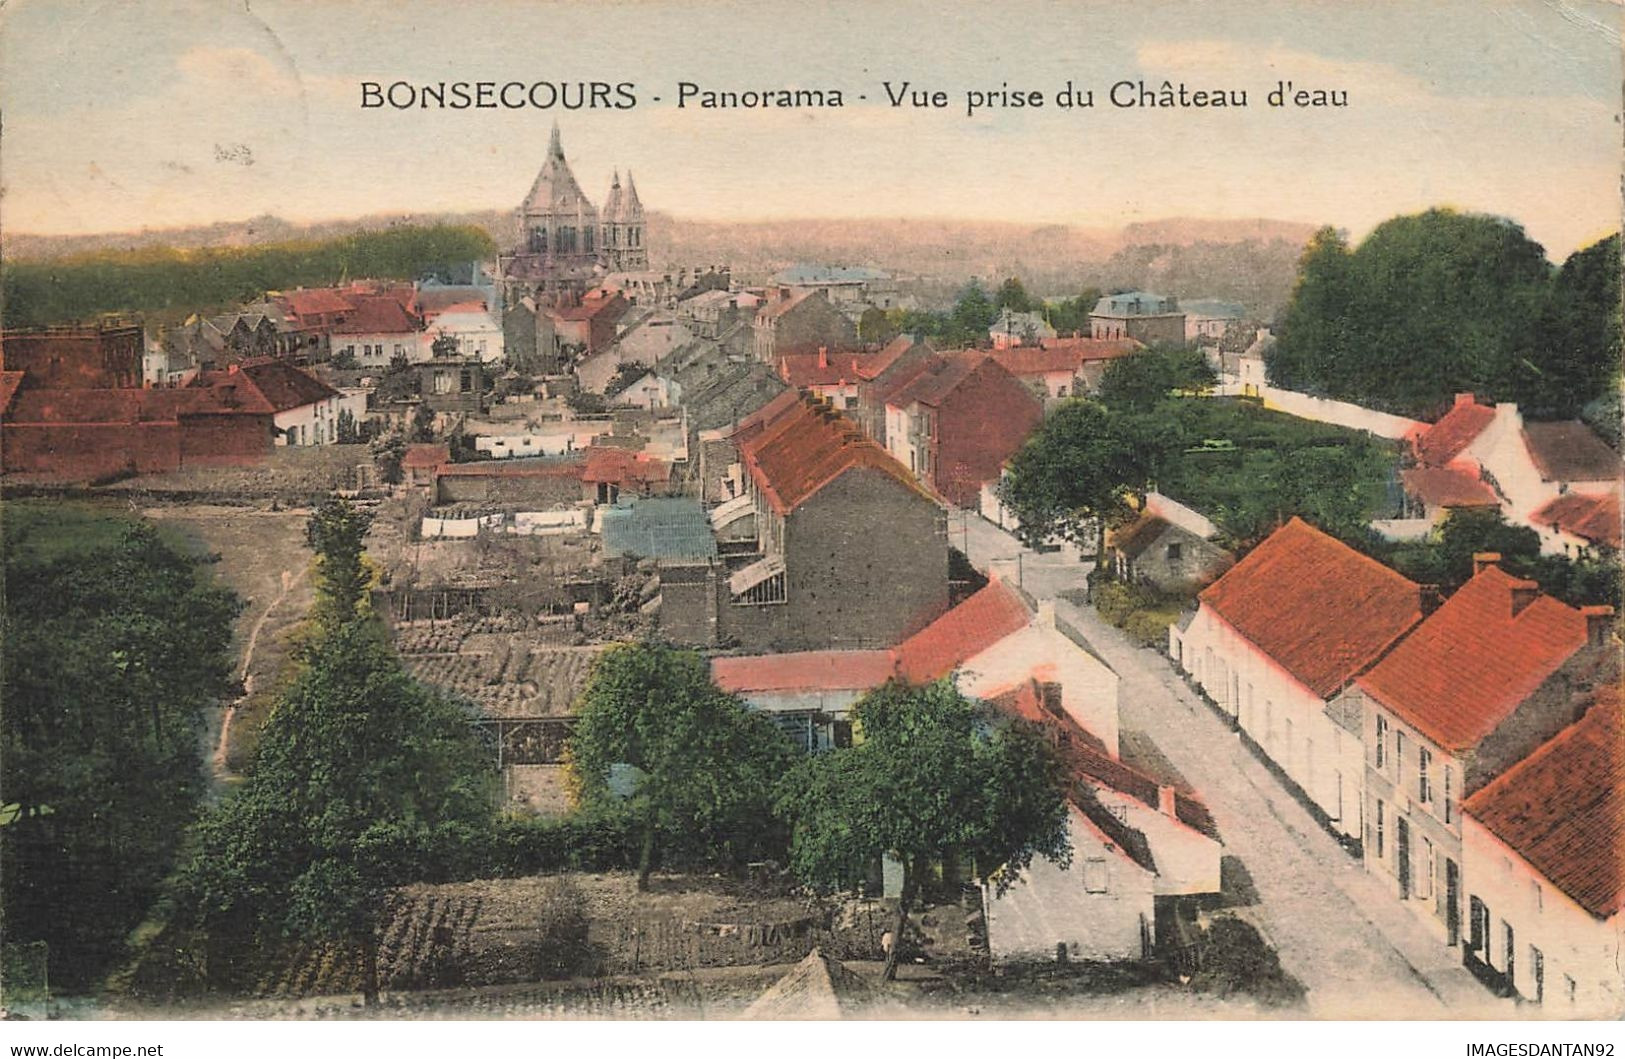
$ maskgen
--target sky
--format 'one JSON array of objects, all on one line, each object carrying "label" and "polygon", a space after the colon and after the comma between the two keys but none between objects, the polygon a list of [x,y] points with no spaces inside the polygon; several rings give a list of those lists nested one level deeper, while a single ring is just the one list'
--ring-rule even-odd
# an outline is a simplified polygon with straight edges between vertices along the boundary
[{"label": "sky", "polygon": [[[1001,2],[644,0],[597,2],[294,0],[11,0],[0,9],[0,222],[8,232],[78,234],[241,220],[268,212],[298,223],[378,213],[513,209],[529,188],[556,119],[575,175],[600,204],[614,168],[633,170],[645,206],[689,219],[941,217],[1109,227],[1166,217],[1269,218],[1338,226],[1358,237],[1388,216],[1439,205],[1512,216],[1556,259],[1620,226],[1621,4],[1616,0],[1421,0],[1348,4],[1326,0]],[[638,105],[628,110],[364,110],[361,81],[634,82]],[[839,88],[848,106],[823,110],[676,108],[679,81],[719,90]],[[1248,91],[1247,109],[1114,108],[1105,96],[1112,83],[1126,81]],[[1344,108],[1269,108],[1265,95],[1279,81],[1347,92]],[[965,91],[1003,86],[1046,94],[1046,107],[965,112]],[[885,81],[947,92],[945,109],[888,106]],[[1093,109],[1057,109],[1053,95],[1068,82],[1096,92]]]}]

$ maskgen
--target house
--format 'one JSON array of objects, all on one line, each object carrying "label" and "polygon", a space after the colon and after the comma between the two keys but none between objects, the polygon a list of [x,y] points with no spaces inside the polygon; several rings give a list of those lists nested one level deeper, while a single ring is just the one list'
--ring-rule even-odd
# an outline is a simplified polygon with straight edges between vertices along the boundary
[{"label": "house", "polygon": [[1180,307],[1186,315],[1185,340],[1189,342],[1215,342],[1223,337],[1230,326],[1240,322],[1246,315],[1245,307],[1238,303],[1215,299],[1181,300]]},{"label": "house", "polygon": [[340,417],[348,416],[352,425],[358,425],[366,416],[366,396],[360,391],[345,393],[330,386],[306,371],[285,360],[267,357],[246,360],[225,370],[200,373],[190,386],[218,389],[233,388],[256,397],[272,410],[276,444],[280,446],[308,446],[340,443]]},{"label": "house", "polygon": [[1425,520],[1436,525],[1452,510],[1479,508],[1499,510],[1500,502],[1494,491],[1475,473],[1452,466],[1432,466],[1424,464],[1405,468],[1400,473],[1406,517]]},{"label": "house", "polygon": [[1361,810],[1365,772],[1360,713],[1339,698],[1350,683],[1387,653],[1422,617],[1421,588],[1397,573],[1294,517],[1199,594],[1197,612],[1186,628],[1170,628],[1170,651],[1176,663],[1305,800],[1322,824],[1347,844],[1356,845],[1362,836]]},{"label": "house", "polygon": [[712,289],[702,291],[678,302],[675,311],[677,320],[695,337],[715,340],[739,324],[752,322],[763,298],[749,292],[724,289]]},{"label": "house", "polygon": [[801,750],[813,752],[852,745],[851,708],[864,694],[896,676],[896,659],[892,649],[808,651],[746,656],[721,656],[711,659],[712,677],[720,688],[739,695],[749,707],[767,715]]},{"label": "house", "polygon": [[880,354],[873,353],[830,352],[827,347],[820,347],[816,353],[781,354],[778,359],[779,376],[792,388],[808,390],[837,409],[856,415],[859,404],[860,372]]},{"label": "house", "polygon": [[953,675],[965,694],[987,699],[1030,680],[1060,686],[1058,706],[1063,714],[1092,735],[1109,755],[1118,753],[1118,677],[1077,632],[1057,621],[1052,603],[1033,605],[1016,587],[996,579],[896,647],[898,676],[918,685]]},{"label": "house", "polygon": [[753,356],[762,362],[774,364],[780,354],[815,351],[820,347],[840,349],[857,345],[856,327],[830,300],[824,290],[778,287],[771,289],[753,320]]},{"label": "house", "polygon": [[1234,557],[1211,540],[1148,510],[1127,526],[1109,532],[1106,543],[1109,562],[1118,580],[1149,585],[1166,593],[1190,593],[1204,587],[1234,565]]},{"label": "house", "polygon": [[185,467],[253,464],[270,454],[273,443],[275,409],[255,389],[238,385],[237,378],[215,386],[166,389],[116,388],[28,389],[23,371],[0,372],[0,470],[57,480],[90,481],[122,475],[173,471]]},{"label": "house", "polygon": [[991,356],[1005,370],[1028,385],[1042,398],[1062,398],[1081,395],[1097,388],[1106,363],[1140,348],[1137,342],[1073,338],[1057,339],[1044,340],[1043,345],[1021,345],[995,349]]},{"label": "house", "polygon": [[629,449],[604,445],[595,445],[585,450],[585,462],[581,475],[583,490],[581,499],[601,504],[614,504],[624,494],[632,496],[652,496],[668,494],[671,486],[671,465],[666,461]]},{"label": "house", "polygon": [[1499,557],[1487,553],[1475,559],[1478,569],[1473,577],[1357,681],[1344,701],[1362,714],[1366,790],[1364,864],[1449,945],[1459,943],[1463,916],[1461,803],[1576,719],[1575,692],[1607,677],[1607,631],[1612,608],[1579,611],[1541,593],[1535,583],[1510,576],[1495,565]]},{"label": "house", "polygon": [[750,649],[795,650],[889,646],[922,628],[947,609],[947,516],[937,500],[848,420],[819,402],[792,398],[774,401],[739,423],[727,438],[737,450],[744,492],[712,514],[719,536],[729,532],[745,543],[725,564],[662,576],[662,629],[675,639],[701,643],[733,642]]},{"label": "house", "polygon": [[1609,492],[1600,494],[1568,492],[1549,502],[1531,515],[1530,520],[1541,536],[1541,549],[1544,554],[1557,554],[1573,558],[1608,552],[1616,553],[1621,550],[1622,534],[1621,500],[1618,494]]},{"label": "house", "polygon": [[775,274],[770,281],[776,285],[820,291],[833,304],[839,306],[874,306],[885,310],[899,305],[897,285],[890,274],[875,268],[863,266],[839,266],[796,264]]},{"label": "house", "polygon": [[1033,392],[985,353],[970,352],[935,356],[914,379],[886,399],[886,447],[897,460],[955,505],[969,509],[978,506],[982,484],[998,479],[1005,464],[1043,419],[1043,405]]},{"label": "house", "polygon": [[682,404],[682,390],[680,384],[665,374],[650,370],[633,381],[615,396],[615,403],[650,410],[671,408]]},{"label": "house", "polygon": [[109,389],[141,387],[143,381],[144,329],[139,323],[113,322],[87,326],[67,326],[22,330],[7,330],[0,334],[0,371],[23,372],[23,386],[33,389]]},{"label": "house", "polygon": [[1625,954],[1625,733],[1617,684],[1599,686],[1586,715],[1462,803],[1462,853],[1468,912],[1465,959],[1502,988],[1543,1007],[1546,1014],[1571,1018],[1619,1018],[1625,1011],[1625,981],[1620,973]]},{"label": "house", "polygon": [[1098,301],[1090,313],[1091,337],[1097,339],[1132,339],[1146,345],[1160,344],[1183,345],[1186,341],[1186,314],[1179,309],[1176,299],[1142,291],[1130,291],[1105,296]]},{"label": "house", "polygon": [[1536,519],[1536,515],[1558,498],[1572,492],[1595,496],[1620,495],[1623,467],[1619,455],[1579,421],[1525,423],[1515,404],[1480,405],[1471,393],[1458,394],[1449,412],[1419,433],[1412,441],[1417,461],[1423,467],[1446,468],[1478,478],[1495,494],[1507,521],[1541,531],[1544,552],[1562,555],[1562,535],[1549,532],[1550,522]]},{"label": "house", "polygon": [[493,312],[477,301],[454,304],[425,315],[427,332],[432,351],[436,341],[444,340],[455,344],[452,351],[441,350],[436,356],[452,356],[479,361],[486,364],[502,362],[505,358],[505,341],[501,323]]},{"label": "house", "polygon": [[403,480],[406,485],[417,488],[432,489],[439,471],[452,462],[449,445],[442,443],[415,443],[407,445],[407,450],[402,459]]},{"label": "house", "polygon": [[[1072,395],[1098,392],[1105,373],[1111,362],[1145,348],[1142,343],[1130,338],[1100,339],[1075,335],[1043,341],[1042,348],[1050,353],[1066,353],[1074,363],[1073,372]],[[1010,357],[1016,363],[1021,363],[1021,355],[1018,351]]]},{"label": "house", "polygon": [[1017,881],[1001,891],[999,878],[990,879],[983,889],[989,954],[998,963],[1077,961],[1120,962],[1148,959],[1154,952],[1157,866],[1144,835],[1121,821],[1101,804],[1080,793],[1069,800],[1067,822],[1072,861],[1067,867],[1037,856]]},{"label": "house", "polygon": [[996,351],[1026,346],[1039,346],[1043,341],[1056,339],[1057,333],[1044,318],[1042,314],[1030,312],[1017,312],[1006,306],[989,327],[989,336]]},{"label": "house", "polygon": [[858,420],[865,433],[883,447],[887,447],[886,426],[886,404],[892,394],[912,380],[936,354],[930,343],[913,335],[903,334],[898,336],[885,345],[876,355],[854,368],[858,378]]},{"label": "house", "polygon": [[595,289],[584,294],[578,304],[551,306],[538,311],[539,334],[538,344],[545,343],[556,352],[589,356],[608,347],[617,338],[617,323],[631,305],[620,292]]},{"label": "house", "polygon": [[353,361],[364,368],[383,368],[395,363],[415,363],[432,357],[431,343],[424,330],[424,321],[398,296],[387,293],[356,293],[345,298],[346,310],[338,315],[326,328],[331,356]]}]

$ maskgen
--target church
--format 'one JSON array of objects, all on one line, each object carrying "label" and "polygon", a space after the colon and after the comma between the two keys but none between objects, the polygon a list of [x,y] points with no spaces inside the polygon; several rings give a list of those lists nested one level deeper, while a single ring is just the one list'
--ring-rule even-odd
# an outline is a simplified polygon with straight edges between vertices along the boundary
[{"label": "church", "polygon": [[573,305],[608,274],[648,270],[644,211],[630,170],[623,186],[618,170],[614,175],[601,213],[577,183],[563,152],[557,123],[552,128],[546,159],[518,211],[520,243],[502,258],[502,274],[510,306],[529,295],[538,304]]}]

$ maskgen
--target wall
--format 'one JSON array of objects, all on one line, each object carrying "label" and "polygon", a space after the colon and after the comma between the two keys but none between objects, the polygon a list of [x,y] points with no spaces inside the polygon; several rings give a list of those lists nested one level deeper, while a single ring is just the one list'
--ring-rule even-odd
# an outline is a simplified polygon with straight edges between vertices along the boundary
[{"label": "wall", "polygon": [[[1618,1018],[1625,1013],[1625,987],[1621,974],[1622,939],[1625,935],[1625,918],[1617,913],[1609,920],[1598,919],[1560,891],[1470,815],[1464,821],[1462,839],[1466,893],[1462,907],[1469,908],[1474,895],[1487,906],[1489,917],[1489,951],[1478,953],[1494,970],[1506,972],[1503,923],[1512,927],[1515,946],[1513,985],[1521,996],[1534,1001],[1537,995],[1531,946],[1542,953],[1544,965],[1543,1014],[1566,1018]],[[1471,943],[1470,923],[1464,929],[1464,943]],[[1573,982],[1572,994],[1565,976]]]},{"label": "wall", "polygon": [[1133,796],[1103,786],[1095,789],[1098,800],[1121,818],[1130,827],[1141,832],[1148,841],[1157,870],[1154,890],[1157,895],[1192,895],[1221,892],[1222,843]]},{"label": "wall", "polygon": [[[995,961],[1056,961],[1057,944],[1065,944],[1069,960],[1123,961],[1140,959],[1146,954],[1142,943],[1154,927],[1154,876],[1118,850],[1109,847],[1103,836],[1075,808],[1071,812],[1069,836],[1073,851],[1071,866],[1064,869],[1041,857],[1036,858],[1022,877],[1001,896],[991,884],[983,889],[990,953]],[[1104,892],[1089,892],[1084,881],[1087,861],[1104,861]]]},{"label": "wall", "polygon": [[1359,735],[1337,725],[1328,713],[1325,702],[1203,604],[1182,637],[1181,665],[1208,695],[1321,812],[1330,831],[1356,841],[1361,836],[1360,815],[1364,771]]},{"label": "wall", "polygon": [[[1131,578],[1165,591],[1193,591],[1204,587],[1233,565],[1233,559],[1223,549],[1177,526],[1169,525],[1131,561],[1125,560]],[[1170,545],[1178,545],[1177,558],[1170,553]]]},{"label": "wall", "polygon": [[1405,438],[1425,428],[1426,424],[1369,409],[1350,403],[1322,398],[1265,385],[1257,388],[1266,408],[1282,412],[1306,419],[1365,431],[1380,437],[1396,440]]},{"label": "wall", "polygon": [[508,476],[504,475],[441,475],[438,479],[436,502],[445,504],[462,502],[508,504],[543,509],[575,503],[581,499],[581,485],[578,472],[574,474]]},{"label": "wall", "polygon": [[969,695],[987,698],[1029,679],[1061,684],[1062,707],[1069,716],[1103,742],[1111,756],[1117,756],[1119,740],[1118,675],[1055,627],[1052,607],[1046,607],[1028,627],[1006,637],[989,649],[965,661],[959,671],[959,687]]},{"label": "wall", "polygon": [[0,336],[0,369],[28,372],[28,385],[37,388],[129,388],[142,386],[145,342],[142,328],[137,325],[99,330],[16,332]]},{"label": "wall", "polygon": [[787,603],[752,606],[721,603],[721,634],[756,650],[891,647],[926,625],[947,610],[948,552],[945,512],[932,501],[883,472],[859,468],[844,473],[787,516],[784,529]]},{"label": "wall", "polygon": [[943,398],[935,418],[937,446],[934,484],[939,492],[959,507],[976,507],[982,483],[999,479],[1004,465],[1043,419],[1043,406],[1029,388],[990,359],[985,361],[959,386]]}]

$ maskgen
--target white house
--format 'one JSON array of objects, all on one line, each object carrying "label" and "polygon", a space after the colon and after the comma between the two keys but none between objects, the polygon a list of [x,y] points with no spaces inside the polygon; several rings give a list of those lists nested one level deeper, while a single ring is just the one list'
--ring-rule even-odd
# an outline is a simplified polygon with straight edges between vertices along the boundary
[{"label": "white house", "polygon": [[1170,652],[1174,660],[1318,811],[1324,825],[1347,842],[1358,843],[1362,834],[1364,760],[1360,712],[1333,702],[1344,689],[1422,618],[1419,586],[1294,517],[1200,594],[1198,610],[1186,628],[1170,627]]},{"label": "white house", "polygon": [[1155,862],[1143,835],[1117,819],[1102,806],[1080,799],[1069,806],[1068,833],[1073,858],[1066,868],[1041,857],[1035,858],[1019,879],[1001,893],[997,876],[985,886],[984,900],[990,955],[997,962],[1055,962],[1062,953],[1067,960],[1128,961],[1150,957],[1154,938],[1156,883]]},{"label": "white house", "polygon": [[499,362],[505,358],[505,350],[502,326],[496,315],[482,305],[472,304],[453,305],[436,314],[428,323],[427,334],[431,349],[434,340],[445,336],[457,342],[456,356],[488,363]]},{"label": "white house", "polygon": [[1583,717],[1463,804],[1462,843],[1469,918],[1466,942],[1470,957],[1491,970],[1505,987],[1557,1017],[1618,1019],[1625,1014],[1625,759],[1625,734],[1617,688],[1607,688]]},{"label": "white house", "polygon": [[337,443],[340,439],[340,418],[347,412],[358,425],[366,416],[366,393],[360,390],[339,391],[285,360],[273,358],[256,358],[231,366],[224,372],[207,373],[202,380],[214,385],[223,378],[235,383],[249,395],[256,395],[272,409],[276,446],[311,446]]},{"label": "white house", "polygon": [[645,373],[614,397],[614,403],[650,410],[669,408],[679,405],[681,401],[682,388],[675,380],[665,375],[651,371]]}]

